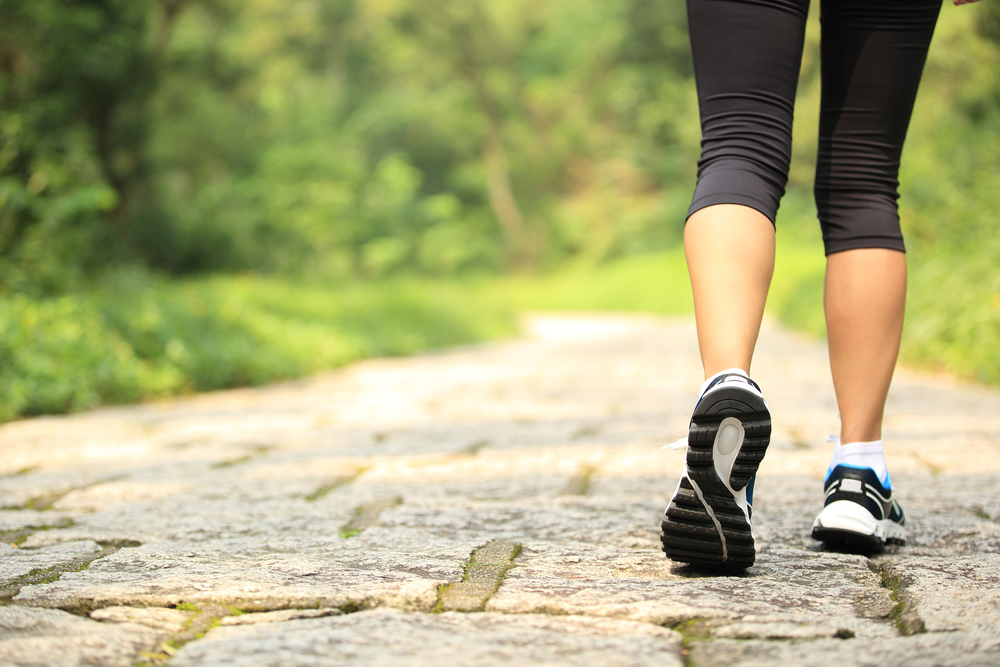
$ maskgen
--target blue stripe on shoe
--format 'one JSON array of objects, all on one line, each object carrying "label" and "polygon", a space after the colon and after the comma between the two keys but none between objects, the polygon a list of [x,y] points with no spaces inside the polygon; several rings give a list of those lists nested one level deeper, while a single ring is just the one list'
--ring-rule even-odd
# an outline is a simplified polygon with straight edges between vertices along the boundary
[{"label": "blue stripe on shoe", "polygon": [[891,477],[888,471],[886,471],[886,475],[884,480],[876,474],[873,469],[867,466],[861,466],[845,463],[840,463],[835,466],[832,463],[828,468],[824,483],[828,482],[836,467],[840,467],[851,468],[861,470],[870,470],[874,476],[875,475],[880,485],[887,493],[891,493],[892,487]]},{"label": "blue stripe on shoe", "polygon": [[829,505],[839,500],[849,500],[865,507],[878,520],[890,518],[896,505],[892,497],[892,489],[884,486],[872,468],[838,464],[830,473],[824,485],[826,497],[824,506]]}]

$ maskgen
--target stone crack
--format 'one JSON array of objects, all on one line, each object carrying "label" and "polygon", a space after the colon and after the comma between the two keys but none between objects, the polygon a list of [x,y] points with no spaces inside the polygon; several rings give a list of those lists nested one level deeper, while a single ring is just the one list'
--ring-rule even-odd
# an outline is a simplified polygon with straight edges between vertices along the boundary
[{"label": "stone crack", "polygon": [[483,611],[488,600],[498,589],[506,572],[514,566],[513,561],[521,551],[521,544],[500,540],[491,542],[473,552],[462,581],[444,586],[439,590],[439,600],[434,611],[439,612],[449,611],[472,612]]},{"label": "stone crack", "polygon": [[355,516],[343,527],[340,533],[341,537],[348,538],[356,536],[364,530],[378,523],[381,512],[389,508],[402,504],[402,498],[398,497],[389,498],[379,499],[362,505],[357,508],[355,512]]},{"label": "stone crack", "polygon": [[896,571],[891,561],[879,563],[873,560],[872,565],[874,571],[882,578],[882,586],[890,591],[891,598],[896,604],[890,612],[890,616],[901,635],[908,636],[926,632],[925,624],[918,614],[915,600],[906,593],[907,584],[904,577]]},{"label": "stone crack", "polygon": [[584,496],[588,493],[590,486],[592,477],[595,472],[595,468],[588,465],[583,465],[578,471],[569,481],[565,487],[560,491],[559,495],[571,495]]},{"label": "stone crack", "polygon": [[232,607],[221,605],[208,605],[200,607],[190,604],[182,603],[175,608],[180,611],[192,613],[183,624],[182,629],[172,634],[169,639],[162,642],[156,651],[150,652],[141,652],[140,656],[146,660],[137,667],[150,667],[154,665],[166,665],[185,644],[200,639],[211,629],[220,625],[220,620],[233,615],[241,615],[240,611]]},{"label": "stone crack", "polygon": [[[50,583],[58,580],[64,574],[68,572],[79,572],[85,570],[95,561],[110,555],[125,547],[131,547],[140,546],[139,542],[128,540],[118,540],[107,542],[97,542],[101,550],[72,558],[52,567],[35,569],[25,574],[15,578],[0,582],[0,605],[11,604],[14,597],[26,586]],[[23,551],[30,552],[30,548]],[[75,611],[73,608],[66,611]]]},{"label": "stone crack", "polygon": [[327,483],[320,486],[317,489],[305,496],[305,500],[312,502],[321,499],[331,492],[358,479],[368,468],[359,468],[353,475],[342,475],[331,478]]}]

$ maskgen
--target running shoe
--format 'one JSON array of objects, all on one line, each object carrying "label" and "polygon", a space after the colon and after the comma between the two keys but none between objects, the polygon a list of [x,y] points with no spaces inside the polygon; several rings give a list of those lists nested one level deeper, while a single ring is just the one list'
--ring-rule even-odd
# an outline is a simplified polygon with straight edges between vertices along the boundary
[{"label": "running shoe", "polygon": [[826,498],[824,507],[813,523],[812,537],[828,544],[831,548],[861,553],[874,553],[882,550],[886,544],[905,545],[905,516],[899,504],[894,500],[890,478],[883,484],[876,473],[871,468],[861,468],[840,464],[831,470],[824,485]]},{"label": "running shoe", "polygon": [[769,410],[758,385],[744,375],[737,373],[723,373],[710,382],[697,403],[690,422],[684,473],[661,523],[661,542],[666,556],[672,560],[710,568],[741,571],[755,562],[755,549],[751,526],[753,481],[769,442],[771,427]]}]

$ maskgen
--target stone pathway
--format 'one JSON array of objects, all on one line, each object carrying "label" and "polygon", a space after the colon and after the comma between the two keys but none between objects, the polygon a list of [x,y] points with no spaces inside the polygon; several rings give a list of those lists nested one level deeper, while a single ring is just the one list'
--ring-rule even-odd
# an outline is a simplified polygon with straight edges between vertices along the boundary
[{"label": "stone pathway", "polygon": [[681,469],[683,453],[659,448],[684,435],[701,375],[692,321],[622,316],[535,316],[520,340],[404,359],[374,360],[304,381],[64,417],[34,419],[0,426],[0,662],[4,665],[250,665],[258,666],[565,665],[795,665],[834,662],[841,665],[1000,665],[1000,392],[906,372],[898,373],[885,423],[891,470],[911,523],[908,547],[873,558],[824,552],[808,537],[829,455],[826,434],[839,428],[823,345],[769,325],[762,334],[754,373],[771,403],[776,434],[757,481],[758,563],[742,577],[713,577],[667,561],[659,550],[658,523]]}]

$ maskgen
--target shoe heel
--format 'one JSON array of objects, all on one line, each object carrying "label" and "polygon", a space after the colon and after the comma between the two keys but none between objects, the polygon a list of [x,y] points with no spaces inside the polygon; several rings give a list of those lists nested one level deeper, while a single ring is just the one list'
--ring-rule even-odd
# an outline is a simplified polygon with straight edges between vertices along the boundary
[{"label": "shoe heel", "polygon": [[[738,570],[752,566],[755,561],[755,546],[749,519],[750,507],[744,512],[736,498],[750,484],[766,452],[771,432],[770,414],[764,398],[744,387],[717,387],[702,397],[693,414],[689,430],[686,460],[686,473],[661,522],[661,540],[665,554],[673,560],[708,567]],[[720,439],[718,456],[727,456],[718,466],[729,471],[721,478],[717,467],[716,438]],[[739,437],[722,430],[734,426],[739,429]],[[740,448],[732,459],[727,458],[736,447]]]}]

